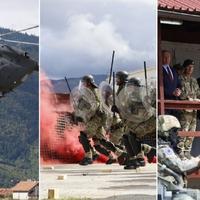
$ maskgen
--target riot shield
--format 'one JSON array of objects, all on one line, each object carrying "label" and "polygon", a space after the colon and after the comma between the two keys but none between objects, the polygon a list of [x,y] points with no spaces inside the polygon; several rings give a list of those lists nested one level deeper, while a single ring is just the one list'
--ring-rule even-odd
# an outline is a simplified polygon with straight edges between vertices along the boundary
[{"label": "riot shield", "polygon": [[103,81],[99,86],[99,91],[101,106],[102,110],[104,111],[107,117],[106,120],[106,127],[104,128],[109,129],[112,123],[113,118],[113,114],[111,110],[111,108],[113,104],[113,90],[110,84],[105,81]]},{"label": "riot shield", "polygon": [[78,85],[80,86],[74,88],[71,93],[70,97],[70,101],[74,109],[75,113],[76,116],[80,117],[86,122],[95,114],[99,104],[96,99],[95,95],[93,92],[93,91],[86,87],[82,86]]},{"label": "riot shield", "polygon": [[148,93],[145,87],[143,86],[139,86],[131,85],[127,84],[120,92],[118,96],[116,98],[116,104],[119,110],[121,117],[125,119],[126,120],[131,121],[135,123],[139,123],[143,122],[147,120],[152,116],[155,115],[155,108],[153,108],[151,104],[151,100],[150,96],[147,95]]}]

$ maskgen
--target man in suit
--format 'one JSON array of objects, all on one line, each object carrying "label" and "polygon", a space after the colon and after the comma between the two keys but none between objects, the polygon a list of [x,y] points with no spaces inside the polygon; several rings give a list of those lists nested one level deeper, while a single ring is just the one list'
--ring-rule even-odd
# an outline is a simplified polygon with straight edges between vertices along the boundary
[{"label": "man in suit", "polygon": [[178,75],[175,69],[170,66],[171,60],[171,55],[169,51],[164,50],[163,52],[162,50],[162,65],[163,75],[164,93],[164,98],[166,99],[173,100],[177,100],[181,94],[180,85],[180,81],[178,77]]}]

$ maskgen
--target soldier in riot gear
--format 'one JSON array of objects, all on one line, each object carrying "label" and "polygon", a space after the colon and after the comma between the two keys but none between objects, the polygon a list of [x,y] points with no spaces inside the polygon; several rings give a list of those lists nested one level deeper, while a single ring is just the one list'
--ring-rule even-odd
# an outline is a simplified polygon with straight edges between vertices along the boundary
[{"label": "soldier in riot gear", "polygon": [[[106,120],[106,116],[102,109],[101,110],[100,102],[98,94],[96,90],[97,86],[92,75],[85,75],[82,79],[77,92],[77,88],[72,94],[73,98],[77,98],[73,100],[75,108],[75,115],[82,117],[85,125],[85,130],[80,132],[79,140],[82,145],[85,152],[85,157],[81,160],[79,164],[84,165],[92,164],[93,160],[97,159],[98,157],[96,150],[109,158],[106,164],[110,164],[117,161],[113,157],[110,151],[109,151],[103,146],[108,146],[112,150],[113,146],[110,142],[106,140],[103,128]],[[94,145],[92,146],[89,139],[93,139]]]},{"label": "soldier in riot gear", "polygon": [[119,71],[117,72],[116,73],[116,82],[118,86],[119,86],[117,91],[116,93],[118,96],[119,93],[125,86],[128,81],[128,72],[124,71]]},{"label": "soldier in riot gear", "polygon": [[83,76],[81,81],[84,85],[86,87],[91,88],[89,89],[98,88],[97,84],[95,83],[94,78],[92,75],[86,75],[84,76]]},{"label": "soldier in riot gear", "polygon": [[100,96],[102,104],[102,109],[104,109],[107,116],[106,117],[106,123],[104,128],[109,135],[109,140],[114,146],[111,148],[109,148],[109,146],[106,147],[114,153],[116,154],[119,164],[123,164],[124,163],[126,158],[126,154],[124,150],[124,146],[122,143],[122,137],[124,133],[124,126],[122,121],[118,113],[113,114],[110,109],[113,104],[113,92],[114,92],[112,88],[107,82],[103,81],[100,85]]},{"label": "soldier in riot gear", "polygon": [[156,155],[156,149],[148,145],[142,144],[142,137],[148,134],[155,134],[156,129],[155,116],[155,109],[151,107],[151,103],[145,94],[146,94],[145,87],[141,86],[139,79],[135,78],[131,78],[128,82],[123,90],[119,93],[118,97],[117,106],[122,117],[125,125],[125,133],[123,137],[123,141],[127,151],[129,159],[124,169],[135,169],[140,166],[144,166],[145,164],[143,152],[144,151],[149,159]]},{"label": "soldier in riot gear", "polygon": [[159,144],[158,148],[159,174],[158,179],[159,177],[159,184],[160,192],[159,197],[164,200],[165,198],[163,196],[165,190],[172,191],[172,199],[176,198],[181,200],[190,199],[197,199],[190,197],[191,189],[186,189],[186,178],[185,180],[186,175],[199,169],[200,167],[200,158],[198,157],[190,159],[181,160],[177,153],[180,150],[176,147],[180,140],[180,138],[177,133],[177,132],[181,127],[179,122],[176,117],[169,115],[160,115],[158,119],[158,128]]},{"label": "soldier in riot gear", "polygon": [[[125,86],[128,81],[128,72],[124,71],[119,71],[117,72],[116,73],[116,83],[118,87],[118,89],[116,93],[117,97],[118,96],[120,92]],[[116,105],[113,105],[111,109],[112,113],[113,112],[119,113],[119,111]]]}]

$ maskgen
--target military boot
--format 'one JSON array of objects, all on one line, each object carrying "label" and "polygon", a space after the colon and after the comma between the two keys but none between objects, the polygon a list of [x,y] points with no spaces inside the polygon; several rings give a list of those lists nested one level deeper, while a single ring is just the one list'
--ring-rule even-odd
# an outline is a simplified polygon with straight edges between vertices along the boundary
[{"label": "military boot", "polygon": [[142,167],[146,166],[146,163],[144,158],[140,157],[138,158],[137,159],[138,164],[141,168]]},{"label": "military boot", "polygon": [[124,167],[124,169],[137,169],[139,167],[139,163],[138,163],[136,158],[132,159],[129,159]]},{"label": "military boot", "polygon": [[93,160],[92,159],[88,157],[84,157],[79,163],[81,165],[85,166],[93,163]]},{"label": "military boot", "polygon": [[113,158],[109,158],[106,162],[107,165],[111,164],[116,163],[117,160]]},{"label": "military boot", "polygon": [[94,161],[98,159],[100,157],[99,154],[95,153],[97,154],[93,154],[92,159]]},{"label": "military boot", "polygon": [[99,155],[95,149],[96,148],[91,146],[92,156],[92,160],[94,161],[98,159],[99,157]]},{"label": "military boot", "polygon": [[117,160],[114,158],[113,157],[110,153],[109,158],[106,162],[106,164],[111,164],[116,163]]},{"label": "military boot", "polygon": [[149,152],[148,152],[146,156],[147,156],[148,161],[150,164],[153,160],[153,159],[156,155],[156,148],[152,147],[151,148]]},{"label": "military boot", "polygon": [[118,160],[119,165],[125,165],[127,160],[127,154],[128,153],[124,152],[122,154],[117,157],[117,162]]}]

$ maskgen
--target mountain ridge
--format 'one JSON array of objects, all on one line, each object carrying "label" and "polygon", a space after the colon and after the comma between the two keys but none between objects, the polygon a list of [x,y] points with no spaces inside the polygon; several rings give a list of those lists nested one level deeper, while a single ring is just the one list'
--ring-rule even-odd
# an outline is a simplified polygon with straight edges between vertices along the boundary
[{"label": "mountain ridge", "polygon": [[[0,164],[0,187],[11,187],[21,180],[31,179],[38,180],[38,175],[39,171],[38,166],[39,161],[38,159],[39,151],[38,153],[39,133],[39,112],[38,114],[39,106],[39,79],[38,72],[34,72],[29,76],[27,80],[11,92],[7,94],[2,98],[0,100],[0,160],[4,162]],[[39,46],[34,46],[21,44],[17,44],[6,42],[1,40],[0,43],[16,47],[28,52],[31,57],[38,61],[39,57]],[[3,37],[4,39],[15,40],[38,43],[39,38],[35,36],[21,33],[15,33]],[[0,26],[0,34],[12,31],[13,30],[2,28]]]}]

